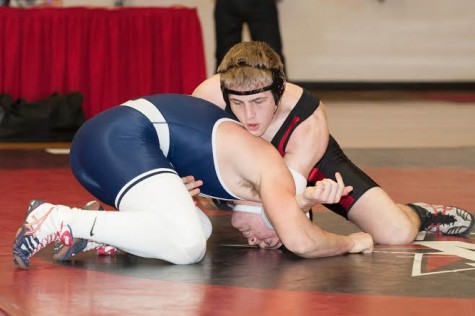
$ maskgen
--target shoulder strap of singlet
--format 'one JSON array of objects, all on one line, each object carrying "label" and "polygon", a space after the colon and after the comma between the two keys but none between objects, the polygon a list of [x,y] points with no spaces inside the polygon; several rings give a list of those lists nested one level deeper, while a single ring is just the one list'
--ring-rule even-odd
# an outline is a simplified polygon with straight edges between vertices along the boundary
[{"label": "shoulder strap of singlet", "polygon": [[283,156],[285,155],[285,149],[289,140],[290,136],[297,126],[308,118],[318,107],[320,102],[319,98],[313,95],[308,91],[304,89],[301,97],[284,122],[274,137],[271,142],[274,147],[278,149],[279,153]]}]

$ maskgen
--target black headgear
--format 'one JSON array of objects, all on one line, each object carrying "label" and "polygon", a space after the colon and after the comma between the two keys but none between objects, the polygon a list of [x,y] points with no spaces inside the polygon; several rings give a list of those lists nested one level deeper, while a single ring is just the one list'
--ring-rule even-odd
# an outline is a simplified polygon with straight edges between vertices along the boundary
[{"label": "black headgear", "polygon": [[219,73],[223,73],[228,71],[229,69],[242,67],[245,66],[271,71],[273,78],[273,83],[268,86],[252,90],[244,91],[238,91],[226,88],[221,82],[221,88],[223,95],[223,97],[227,105],[230,106],[229,98],[229,94],[242,95],[250,95],[255,94],[266,91],[271,90],[276,104],[278,104],[284,92],[286,79],[282,68],[269,68],[262,65],[251,65],[246,60],[240,59],[237,63],[232,65],[228,67],[224,70],[219,71]]}]

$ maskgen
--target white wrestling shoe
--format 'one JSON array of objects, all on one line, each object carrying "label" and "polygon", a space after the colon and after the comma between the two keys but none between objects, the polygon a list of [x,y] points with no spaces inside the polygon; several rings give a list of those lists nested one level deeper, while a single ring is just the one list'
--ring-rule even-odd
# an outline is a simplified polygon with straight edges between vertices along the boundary
[{"label": "white wrestling shoe", "polygon": [[434,205],[423,203],[411,203],[410,205],[417,208],[422,220],[421,231],[425,231],[447,235],[467,235],[471,230],[474,223],[474,216],[470,213],[460,208],[452,206]]},{"label": "white wrestling shoe", "polygon": [[59,208],[55,205],[47,203],[41,200],[32,200],[28,206],[26,218],[24,223],[17,232],[13,247],[13,262],[20,268],[25,269],[29,269],[29,261],[32,256],[52,242],[59,241],[66,245],[72,245],[73,239],[72,233],[70,227],[64,223],[64,218],[61,218]]}]

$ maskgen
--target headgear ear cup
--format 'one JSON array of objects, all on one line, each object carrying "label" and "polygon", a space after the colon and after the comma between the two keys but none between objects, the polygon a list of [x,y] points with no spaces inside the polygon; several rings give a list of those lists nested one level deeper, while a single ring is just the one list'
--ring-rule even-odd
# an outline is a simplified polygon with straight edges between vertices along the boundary
[{"label": "headgear ear cup", "polygon": [[223,83],[221,83],[220,86],[223,97],[224,100],[227,107],[230,107],[229,96],[228,92],[227,92],[225,87]]},{"label": "headgear ear cup", "polygon": [[273,87],[272,91],[274,98],[276,104],[278,104],[285,90],[285,84],[286,80],[285,75],[282,69],[272,69],[273,75]]}]

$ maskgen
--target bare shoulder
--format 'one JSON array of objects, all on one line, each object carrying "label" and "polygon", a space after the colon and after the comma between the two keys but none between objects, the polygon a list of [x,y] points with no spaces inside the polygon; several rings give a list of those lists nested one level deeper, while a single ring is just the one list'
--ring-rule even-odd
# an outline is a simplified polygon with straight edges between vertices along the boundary
[{"label": "bare shoulder", "polygon": [[273,148],[269,143],[260,137],[255,136],[250,133],[239,123],[235,121],[230,120],[221,123],[219,127],[219,133],[218,135],[224,142],[223,146],[230,147],[236,147],[239,151],[244,152],[255,150],[260,151],[262,147],[262,149]]},{"label": "bare shoulder", "polygon": [[329,138],[329,131],[325,113],[321,102],[320,106],[304,121],[295,129],[290,138],[286,148],[286,162],[304,174],[308,174],[311,169],[322,157],[326,150]]},{"label": "bare shoulder", "polygon": [[268,164],[275,160],[279,160],[283,163],[282,158],[272,144],[260,137],[255,136],[250,133],[241,125],[233,121],[221,123],[216,138],[220,151],[219,155],[230,163],[235,166],[244,166],[247,170],[258,173],[257,170],[262,170],[268,168]]},{"label": "bare shoulder", "polygon": [[289,111],[294,108],[301,97],[304,89],[299,86],[289,82],[287,82],[285,86],[285,90],[280,105],[284,107]]},{"label": "bare shoulder", "polygon": [[249,188],[258,188],[264,169],[267,174],[272,170],[278,167],[276,163],[280,163],[285,167],[281,158],[272,145],[261,138],[253,135],[248,132],[239,124],[233,121],[225,121],[219,125],[216,136],[216,155],[219,166],[227,166],[219,169],[222,178],[228,187],[233,192],[243,199],[253,201],[260,201],[256,189]]},{"label": "bare shoulder", "polygon": [[295,140],[301,139],[303,138],[310,142],[317,141],[321,140],[317,138],[318,135],[322,134],[328,134],[328,126],[325,113],[322,107],[322,103],[320,101],[320,106],[305,120],[296,128],[292,136]]},{"label": "bare shoulder", "polygon": [[196,87],[192,94],[193,96],[201,98],[215,104],[224,109],[225,107],[225,102],[223,98],[220,86],[220,79],[219,74],[216,74],[207,79],[200,84]]},{"label": "bare shoulder", "polygon": [[[291,137],[291,142],[298,142],[303,139],[309,143],[313,143],[314,137],[312,136],[318,135],[322,133],[328,133],[328,128],[326,114],[323,102],[318,101],[315,111],[296,128]],[[303,92],[303,88],[297,85],[291,83],[287,83],[284,95],[285,99],[283,100],[286,104],[290,104],[291,110],[295,107],[302,96]],[[317,138],[316,141],[322,140]]]}]

